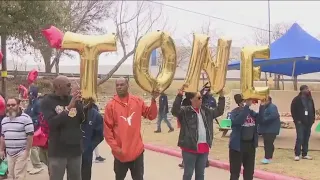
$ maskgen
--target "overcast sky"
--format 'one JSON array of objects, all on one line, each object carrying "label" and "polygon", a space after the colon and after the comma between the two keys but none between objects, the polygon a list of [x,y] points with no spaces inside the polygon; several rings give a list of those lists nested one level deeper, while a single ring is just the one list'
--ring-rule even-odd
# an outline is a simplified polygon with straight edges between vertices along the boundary
[{"label": "overcast sky", "polygon": [[[268,22],[268,1],[185,1],[158,1],[158,2],[172,6],[203,13],[212,16],[214,16],[249,25],[265,29]],[[174,39],[182,39],[189,33],[193,31],[199,31],[204,23],[208,23],[209,19],[214,28],[222,35],[231,38],[233,41],[233,46],[241,47],[245,45],[251,45],[254,39],[253,34],[254,30],[251,28],[215,19],[185,11],[163,6],[163,14],[169,17],[169,26],[174,26],[175,30],[172,35]],[[320,1],[270,1],[271,15],[271,24],[283,22],[288,23],[292,23],[296,22],[302,26],[306,31],[317,37],[320,33],[320,23],[316,15],[320,8]],[[116,54],[107,57],[103,55],[104,61],[100,60],[99,64],[114,64],[121,58],[121,54],[119,53],[118,58]],[[75,60],[64,59],[61,63],[61,65],[79,64],[79,61]],[[113,24],[109,22],[105,23],[108,28],[109,32],[115,29]],[[26,58],[30,59],[29,63],[34,63],[31,56]],[[131,64],[133,60],[129,59],[125,64]],[[9,53],[9,60],[11,58]],[[156,3],[155,6],[159,6]]]},{"label": "overcast sky", "polygon": [[[265,29],[268,22],[268,1],[162,1],[162,3],[194,11],[201,12],[213,16],[219,17],[241,23],[262,28]],[[320,23],[315,18],[320,6],[320,1],[271,1],[270,6],[271,24],[280,23],[282,22],[291,23],[297,22],[307,31],[316,37],[320,32]],[[225,36],[230,37],[233,41],[233,46],[243,46],[253,39],[252,35],[254,30],[251,28],[215,19],[210,19],[214,27]],[[177,23],[176,34],[180,34],[187,29],[191,29],[194,27],[201,27],[201,25],[209,20],[207,17],[167,7],[163,8],[170,16],[172,21]]]}]

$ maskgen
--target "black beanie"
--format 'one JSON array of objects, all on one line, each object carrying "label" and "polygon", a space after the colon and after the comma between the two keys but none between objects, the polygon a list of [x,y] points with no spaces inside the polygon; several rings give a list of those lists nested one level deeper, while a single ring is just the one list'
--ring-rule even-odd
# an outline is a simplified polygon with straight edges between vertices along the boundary
[{"label": "black beanie", "polygon": [[243,100],[242,95],[240,94],[236,94],[234,95],[234,99],[236,103],[236,104],[240,104]]},{"label": "black beanie", "polygon": [[308,88],[308,86],[306,85],[301,85],[300,87],[300,91],[304,91],[303,90]]}]

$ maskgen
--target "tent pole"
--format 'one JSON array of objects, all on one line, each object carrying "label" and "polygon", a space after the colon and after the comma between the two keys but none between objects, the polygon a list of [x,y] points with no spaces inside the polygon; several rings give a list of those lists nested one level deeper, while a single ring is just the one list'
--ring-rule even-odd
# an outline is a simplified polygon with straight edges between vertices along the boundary
[{"label": "tent pole", "polygon": [[271,44],[271,22],[270,7],[270,0],[268,0],[268,28],[269,34],[268,32],[269,36],[269,47]]},{"label": "tent pole", "polygon": [[7,54],[6,47],[7,47],[6,43],[7,39],[7,35],[5,34],[1,34],[1,50],[3,54],[3,59],[2,64],[1,75],[2,93],[3,98],[7,98]]},{"label": "tent pole", "polygon": [[296,62],[297,61],[294,61],[292,71],[292,76],[293,82],[294,90],[297,90],[297,76],[295,76]]},{"label": "tent pole", "polygon": [[295,71],[296,65],[296,61],[294,61],[292,71],[292,78],[294,78]]},{"label": "tent pole", "polygon": [[265,73],[265,83],[267,87],[268,85],[268,79],[267,72],[263,72]]}]

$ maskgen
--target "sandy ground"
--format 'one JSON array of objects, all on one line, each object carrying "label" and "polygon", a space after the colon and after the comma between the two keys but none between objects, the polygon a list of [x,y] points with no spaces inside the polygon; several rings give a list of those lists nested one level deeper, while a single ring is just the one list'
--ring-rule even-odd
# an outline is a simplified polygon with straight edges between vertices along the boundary
[{"label": "sandy ground", "polygon": [[[294,145],[295,138],[293,135],[296,130],[292,129],[292,135],[288,134],[286,136],[286,132],[281,133],[279,137],[279,143],[276,144],[276,147],[282,143],[287,143],[287,145],[292,147],[289,149],[276,149],[272,163],[268,165],[264,165],[260,162],[264,155],[263,147],[258,147],[256,152],[256,169],[277,173],[290,176],[297,177],[308,180],[319,180],[319,173],[314,168],[320,166],[320,151],[310,151],[309,155],[310,155],[315,159],[311,161],[307,160],[302,160],[298,162],[294,161],[294,153],[292,149]],[[154,131],[156,127],[156,121],[143,121],[142,135],[145,142],[161,146],[170,147],[179,150],[177,146],[177,141],[179,134],[179,129],[171,133],[168,133],[168,128],[165,123],[162,123],[162,128],[163,132],[155,135]],[[229,137],[221,138],[221,132],[215,130],[215,134],[213,147],[210,152],[210,158],[226,162],[228,162],[228,149]],[[319,140],[310,142],[310,144],[318,144]],[[174,127],[176,127],[176,120],[172,120]],[[312,132],[314,136],[318,136],[316,133]],[[290,142],[283,142],[287,140],[290,140]],[[289,136],[286,138],[284,137]]]},{"label": "sandy ground", "polygon": [[[145,180],[175,180],[182,179],[183,170],[177,166],[181,161],[181,159],[163,154],[158,153],[150,151],[145,151]],[[113,156],[111,155],[109,147],[107,146],[105,142],[102,142],[99,147],[99,150],[102,156],[106,158],[106,161],[103,163],[94,163],[92,168],[93,172],[92,176],[92,180],[102,180],[111,179],[109,180],[115,179],[113,169]],[[219,169],[210,167],[206,169],[206,175],[205,179],[211,179],[228,180],[229,176],[229,172]],[[46,170],[37,175],[28,175],[27,180],[49,180]],[[132,179],[129,172],[125,180],[129,180]]]},{"label": "sandy ground", "polygon": [[[281,149],[289,149],[293,150],[294,146],[295,146],[296,136],[296,130],[294,129],[286,129],[282,128],[280,131],[280,135],[278,136],[277,137],[274,144],[276,148]],[[320,143],[320,133],[314,131],[319,122],[320,124],[320,121],[316,121],[312,127],[311,135],[309,141],[309,150],[312,151],[320,151]],[[264,146],[262,137],[259,137],[259,146],[263,147]],[[225,138],[229,138],[231,131],[229,131]]]},{"label": "sandy ground", "polygon": [[[296,130],[294,129],[281,129],[280,134],[275,141],[275,144],[276,148],[287,149],[293,149],[295,144],[296,138]],[[319,151],[320,149],[320,133],[315,132],[315,129],[319,122],[318,120],[313,126],[309,142],[309,150],[312,151]],[[259,145],[263,146],[263,139],[261,138],[259,138]]]}]

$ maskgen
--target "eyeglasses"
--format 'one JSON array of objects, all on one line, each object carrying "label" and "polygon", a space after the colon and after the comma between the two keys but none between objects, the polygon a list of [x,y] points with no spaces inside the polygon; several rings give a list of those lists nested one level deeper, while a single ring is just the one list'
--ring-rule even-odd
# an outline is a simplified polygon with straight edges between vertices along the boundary
[{"label": "eyeglasses", "polygon": [[5,105],[8,107],[14,107],[18,104],[9,104]]}]

